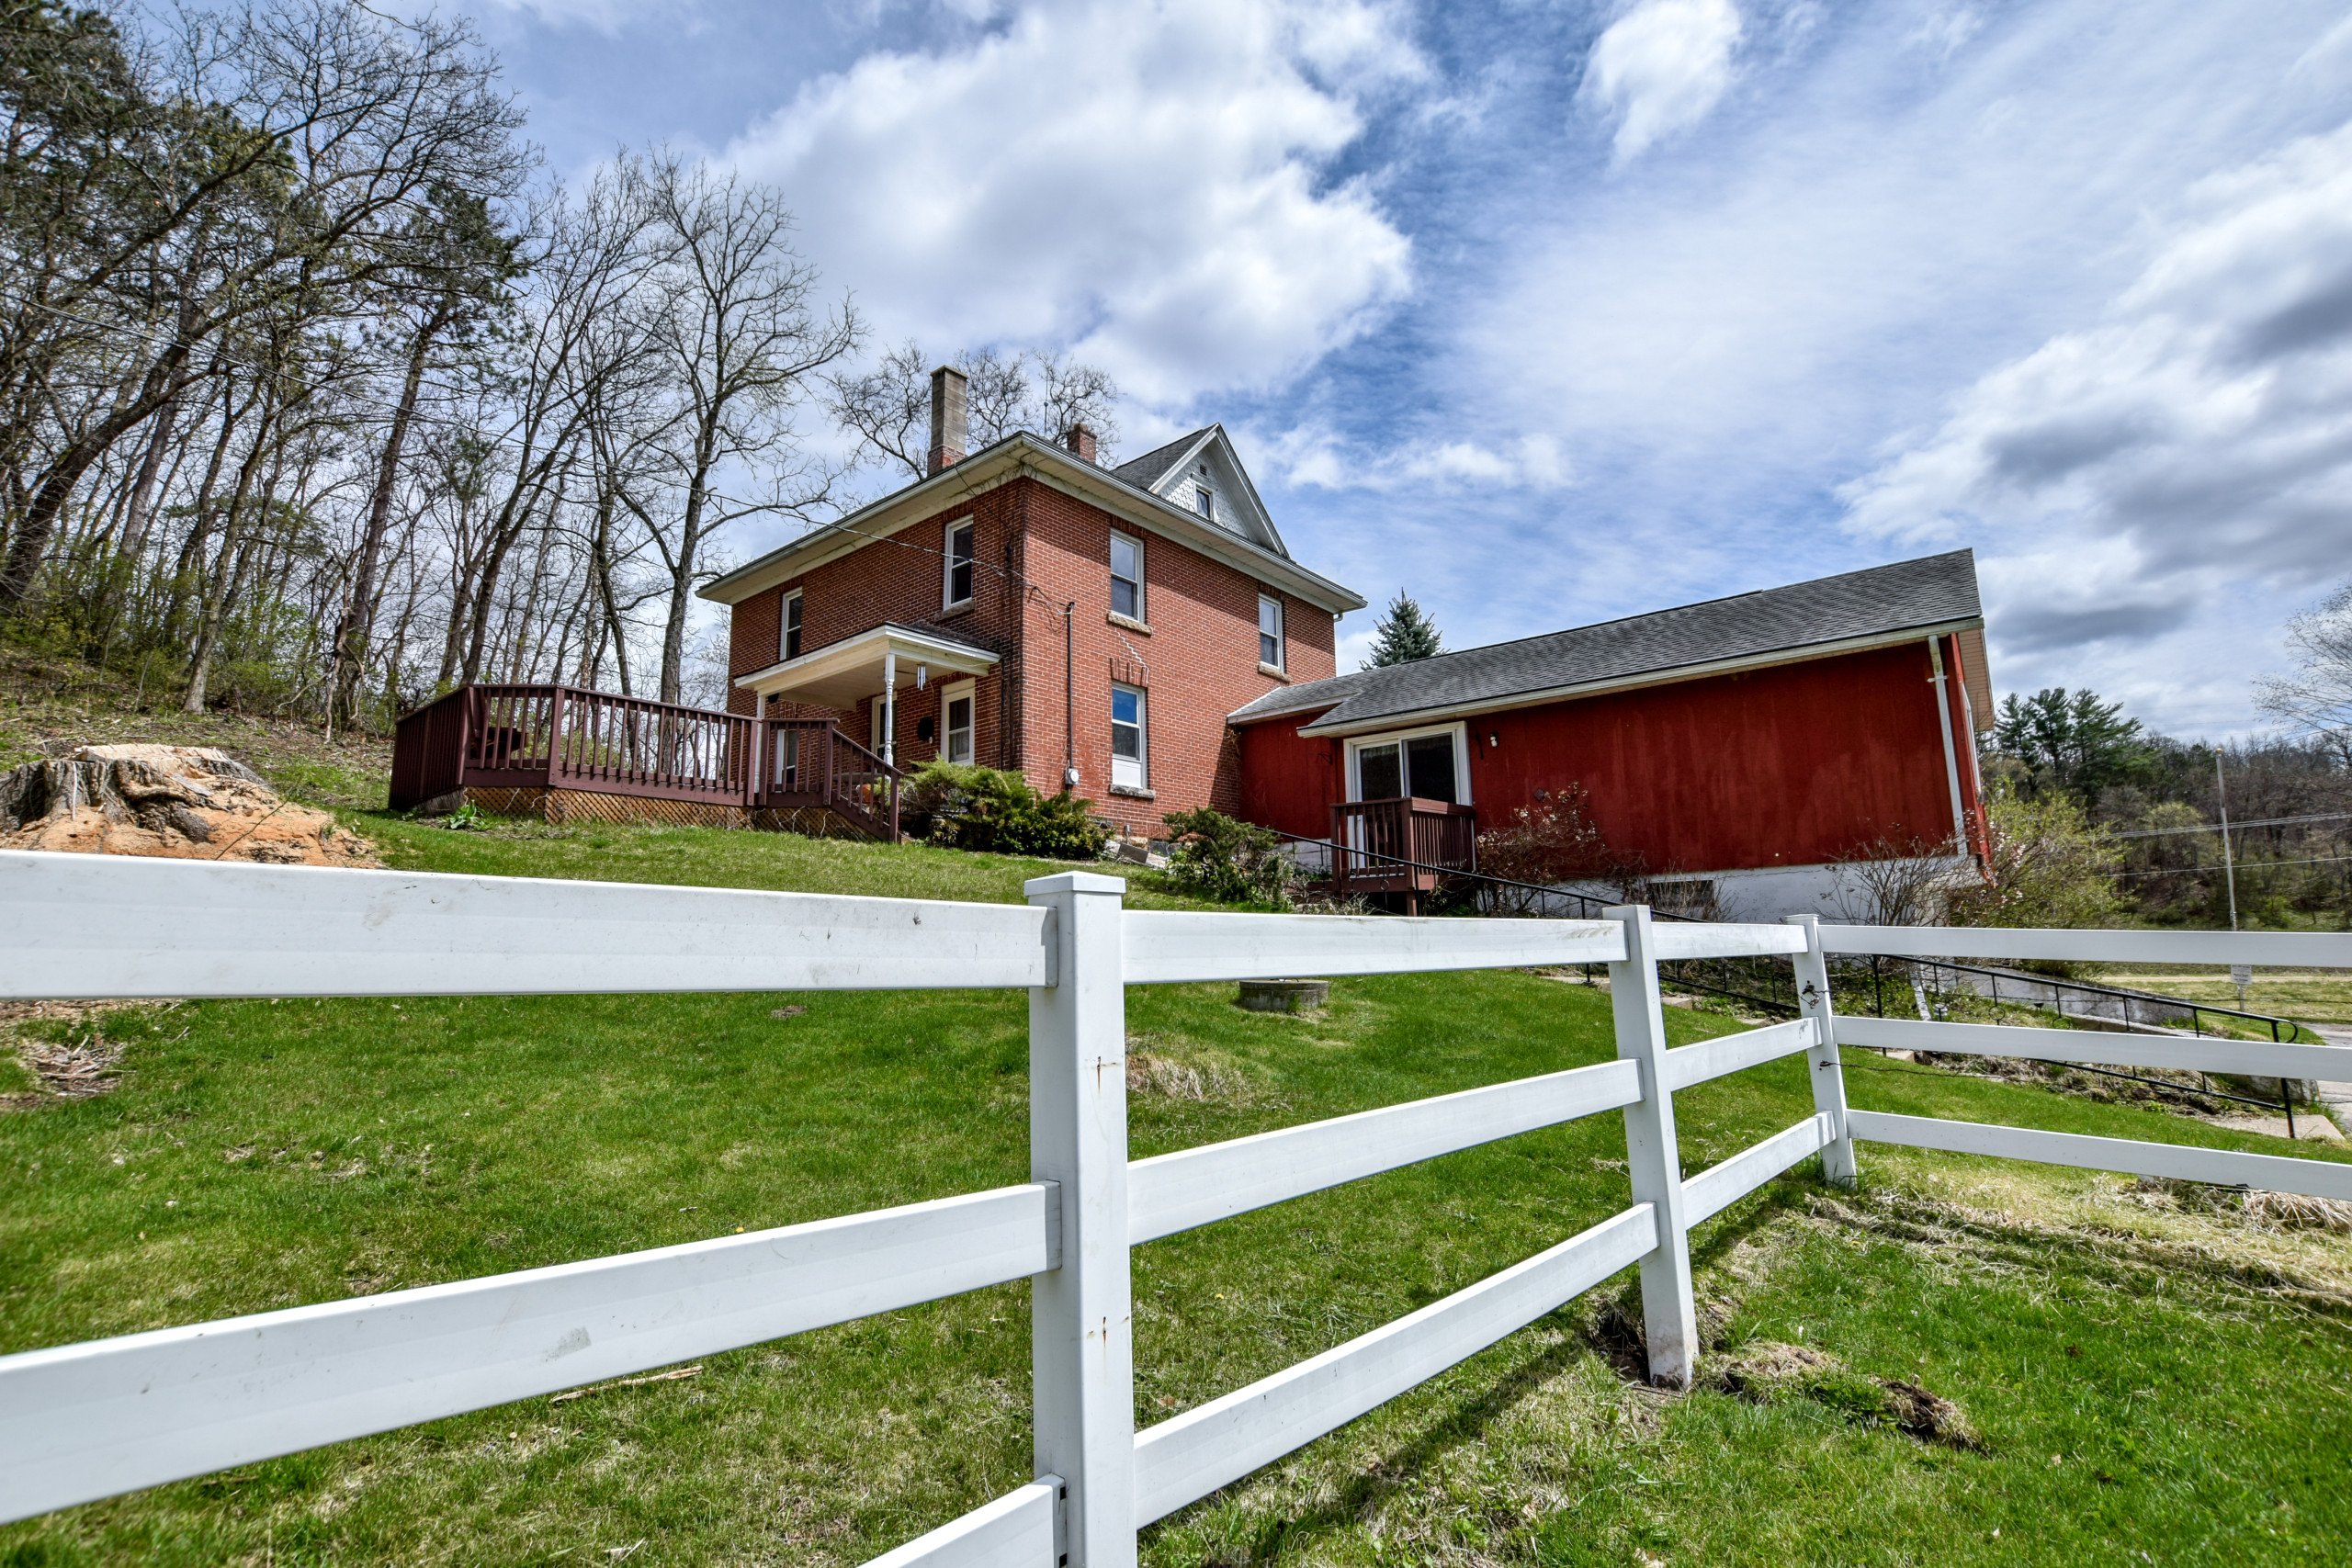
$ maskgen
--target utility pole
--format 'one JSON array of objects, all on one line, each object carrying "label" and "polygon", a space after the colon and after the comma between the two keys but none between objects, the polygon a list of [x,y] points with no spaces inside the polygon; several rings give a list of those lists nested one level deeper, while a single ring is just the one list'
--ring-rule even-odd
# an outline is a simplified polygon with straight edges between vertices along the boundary
[{"label": "utility pole", "polygon": [[2224,857],[2225,878],[2227,886],[2232,931],[2239,930],[2238,908],[2234,885],[2233,856],[2231,848],[2222,753],[2217,746],[2214,754],[2222,844]]},{"label": "utility pole", "polygon": [[[2233,854],[2231,847],[2222,753],[2217,746],[2215,752],[2216,778],[2221,835],[2231,917],[2231,929],[2234,931],[2240,928],[2234,884]],[[2253,976],[2251,964],[2233,964],[2230,976],[2242,1010],[2246,1006],[2247,991]],[[2290,1101],[2288,1111],[2288,1124],[2292,1137],[2292,1109]],[[2281,1079],[2282,1093],[2286,1083]]]}]

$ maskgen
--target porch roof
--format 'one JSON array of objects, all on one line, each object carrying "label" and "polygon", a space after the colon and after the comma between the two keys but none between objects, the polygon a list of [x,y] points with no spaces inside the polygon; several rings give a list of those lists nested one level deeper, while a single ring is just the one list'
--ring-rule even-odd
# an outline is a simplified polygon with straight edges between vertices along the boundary
[{"label": "porch roof", "polygon": [[863,698],[882,694],[893,654],[896,658],[898,685],[902,690],[914,682],[918,666],[935,673],[978,675],[993,671],[1001,657],[991,650],[930,632],[889,623],[737,678],[733,684],[763,698],[777,697],[846,709]]}]

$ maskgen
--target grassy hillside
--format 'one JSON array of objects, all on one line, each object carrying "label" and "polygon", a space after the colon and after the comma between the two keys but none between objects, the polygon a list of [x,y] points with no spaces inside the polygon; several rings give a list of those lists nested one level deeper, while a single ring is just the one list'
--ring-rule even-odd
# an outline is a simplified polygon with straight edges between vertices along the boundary
[{"label": "grassy hillside", "polygon": [[[1146,1536],[1149,1563],[2337,1562],[2352,1529],[2339,1457],[2352,1442],[2352,1244],[2109,1178],[1865,1147],[1861,1192],[1835,1195],[1801,1170],[1708,1225],[1698,1236],[1713,1384],[1669,1398],[1623,1376],[1622,1281]],[[122,1053],[112,1094],[0,1115],[0,1351],[446,1280],[945,1195],[1025,1175],[1024,998],[955,993],[195,1004],[31,1022],[35,1036]],[[1012,1286],[704,1361],[691,1375],[508,1406],[0,1528],[0,1562],[855,1562],[1027,1478],[1027,1294]],[[1152,1422],[1376,1325],[1553,1243],[1625,1204],[1622,1128],[1606,1116],[1468,1152],[1143,1247],[1136,1255],[1138,1422]],[[1606,995],[1540,975],[1342,980],[1321,1018],[1245,1015],[1224,986],[1136,988],[1129,1001],[1137,1156],[1595,1060],[1611,1054]],[[608,829],[460,833],[355,812],[394,864],[437,869],[1010,899],[1035,867],[919,849],[885,850],[756,835]],[[1848,1077],[1858,1105],[2236,1147],[2283,1146],[2184,1120],[1854,1055]],[[1787,1061],[1679,1097],[1686,1164],[1694,1170],[1808,1113],[1804,1066]],[[1896,1425],[1887,1382],[1911,1382],[1955,1404],[1974,1446],[1914,1437]],[[1669,1010],[1678,1041],[1735,1026],[1700,1012]]]}]

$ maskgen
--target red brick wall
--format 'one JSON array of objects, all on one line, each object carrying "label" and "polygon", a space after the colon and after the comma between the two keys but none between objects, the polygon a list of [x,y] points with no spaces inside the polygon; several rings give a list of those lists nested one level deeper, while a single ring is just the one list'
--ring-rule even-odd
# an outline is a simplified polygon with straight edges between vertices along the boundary
[{"label": "red brick wall", "polygon": [[[797,588],[802,593],[802,652],[811,652],[889,622],[922,626],[1005,651],[995,673],[978,677],[975,693],[975,761],[992,766],[1017,766],[1018,737],[1005,720],[1019,708],[1003,698],[1008,683],[1017,684],[1021,589],[1005,570],[1013,548],[1012,519],[1016,503],[1009,487],[997,487],[735,604],[730,624],[730,677],[747,674],[779,661],[779,615],[783,596]],[[977,524],[974,593],[970,607],[952,613],[942,612],[944,524],[969,515]],[[902,765],[921,763],[937,755],[938,740],[918,741],[919,720],[938,717],[939,678],[926,691],[902,687],[898,705],[898,758]],[[867,703],[840,716],[844,733],[879,749]],[[825,710],[791,703],[771,708],[775,716],[823,716]],[[752,712],[750,694],[730,691],[732,711]]]},{"label": "red brick wall", "polygon": [[[1132,525],[1121,529],[1144,540],[1146,632],[1109,622],[1109,513],[1026,477],[954,505],[879,542],[868,544],[733,606],[729,671],[738,677],[777,662],[778,611],[785,592],[802,590],[804,653],[892,621],[933,626],[1005,650],[997,672],[976,683],[976,761],[1023,772],[1034,786],[1049,793],[1061,788],[1065,730],[1064,604],[1074,600],[1077,792],[1093,801],[1098,814],[1137,832],[1161,833],[1164,812],[1209,805],[1238,811],[1242,800],[1239,743],[1224,716],[1285,682],[1258,670],[1256,579]],[[1109,689],[1115,679],[1148,691],[1150,799],[1112,795],[1110,781]],[[1285,595],[1285,632],[1290,679],[1300,682],[1335,673],[1333,616]],[[953,616],[941,613],[943,524],[967,514],[978,524],[974,605]],[[930,760],[942,739],[917,740],[920,719],[938,719],[939,681],[928,692],[900,691],[897,752],[902,765]],[[842,717],[846,734],[865,739],[872,723],[865,705]],[[752,712],[749,694],[732,692],[730,708]]]},{"label": "red brick wall", "polygon": [[[1639,857],[1651,871],[1693,873],[1822,863],[1876,840],[1948,841],[1952,831],[1950,789],[1925,639],[1908,645],[1488,715],[1467,720],[1472,797],[1481,830],[1504,823],[1539,790],[1579,783],[1588,791],[1596,823],[1613,850]],[[1250,725],[1242,736],[1248,818],[1296,833],[1329,836],[1328,804],[1345,796],[1340,741],[1297,736],[1309,715]],[[1966,759],[1960,760],[1965,800],[1974,801]]]},{"label": "red brick wall", "polygon": [[[1020,491],[1026,514],[1023,572],[1040,591],[1023,623],[1030,677],[1024,684],[1025,773],[1036,788],[1057,789],[1064,762],[1063,604],[1074,600],[1075,751],[1080,794],[1094,801],[1097,813],[1134,832],[1159,835],[1166,812],[1208,806],[1237,813],[1242,803],[1240,745],[1224,716],[1286,682],[1259,669],[1257,619],[1261,584],[1248,574],[1130,525],[1118,529],[1143,542],[1145,632],[1110,621],[1109,539],[1115,524],[1112,514],[1057,490],[1026,478],[1007,488]],[[1148,799],[1113,794],[1111,783],[1110,698],[1114,682],[1143,687],[1148,695]],[[1284,595],[1288,671],[1294,682],[1327,678],[1335,672],[1333,616]]]}]

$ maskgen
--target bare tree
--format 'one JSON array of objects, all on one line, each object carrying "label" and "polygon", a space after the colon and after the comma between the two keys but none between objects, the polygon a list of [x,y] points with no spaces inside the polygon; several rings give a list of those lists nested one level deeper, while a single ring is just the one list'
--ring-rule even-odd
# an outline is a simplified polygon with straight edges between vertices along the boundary
[{"label": "bare tree", "polygon": [[2278,719],[2308,730],[2329,746],[2342,767],[2352,768],[2352,581],[2346,582],[2317,605],[2290,619],[2286,639],[2297,660],[2293,674],[2257,681],[2255,693],[2257,705]]},{"label": "bare tree", "polygon": [[[37,317],[68,337],[100,333],[135,356],[136,373],[117,395],[83,399],[11,488],[8,551],[0,565],[0,614],[13,611],[28,597],[69,501],[105,454],[234,356],[204,352],[247,321],[294,306],[324,319],[401,261],[386,239],[435,186],[493,192],[511,164],[519,115],[500,94],[468,28],[432,17],[400,23],[341,0],[286,0],[226,16],[179,12],[154,83],[143,82],[127,55],[114,99],[102,177],[78,183],[60,217],[78,220],[83,238],[70,252],[48,256]],[[55,357],[18,341],[0,350],[0,374],[39,382]],[[22,431],[0,432],[0,450],[29,454]]]},{"label": "bare tree", "polygon": [[407,227],[408,258],[386,277],[384,311],[408,341],[397,346],[403,367],[400,393],[390,411],[354,561],[351,584],[334,640],[334,680],[330,716],[348,724],[354,716],[379,609],[379,570],[404,452],[428,367],[446,341],[471,349],[495,312],[508,302],[505,288],[517,271],[517,239],[501,231],[486,195],[443,186],[433,190],[431,205]]},{"label": "bare tree", "polygon": [[[1080,423],[1097,436],[1098,450],[1106,459],[1116,433],[1117,388],[1104,370],[1030,350],[1007,358],[990,348],[958,355],[953,364],[967,376],[967,414],[972,436],[983,446],[1023,429],[1055,441]],[[865,370],[829,377],[826,405],[839,424],[857,438],[866,458],[921,479],[928,472],[929,379],[935,364],[910,339]]]},{"label": "bare tree", "polygon": [[[669,575],[670,601],[662,634],[660,691],[662,701],[679,701],[685,671],[687,622],[703,552],[719,528],[756,510],[810,516],[830,499],[836,477],[799,444],[792,415],[820,372],[854,350],[862,332],[848,301],[828,311],[816,304],[817,273],[789,245],[792,218],[777,192],[659,151],[624,164],[658,236],[660,304],[653,327],[677,407],[661,442],[678,502],[675,516],[662,516],[628,496]],[[737,468],[755,474],[765,497],[749,502],[731,500],[715,488],[718,474]]]}]

